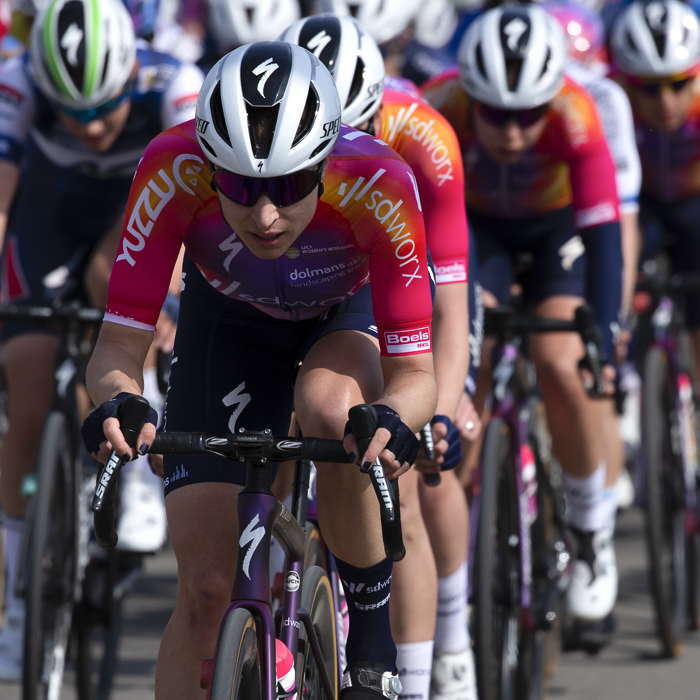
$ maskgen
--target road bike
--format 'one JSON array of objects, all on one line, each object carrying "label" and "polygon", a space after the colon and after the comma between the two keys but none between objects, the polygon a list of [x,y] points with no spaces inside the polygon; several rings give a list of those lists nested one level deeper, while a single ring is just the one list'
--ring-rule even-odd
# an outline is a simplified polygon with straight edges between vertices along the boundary
[{"label": "road bike", "polygon": [[523,357],[522,346],[528,333],[579,332],[585,345],[585,366],[593,374],[594,390],[602,393],[598,344],[592,313],[588,307],[578,308],[574,322],[522,316],[509,307],[485,308],[485,333],[497,339],[493,351],[492,390],[487,402],[491,417],[485,429],[480,464],[475,477],[470,533],[470,567],[472,623],[479,700],[535,700],[546,695],[546,683],[555,666],[562,625],[559,603],[570,568],[570,555],[564,539],[564,506],[560,473],[551,457],[551,443],[532,365]]},{"label": "road bike", "polygon": [[[277,700],[275,655],[277,639],[295,655],[295,687],[283,695],[332,700],[338,697],[341,679],[333,591],[327,574],[319,565],[303,566],[309,540],[301,523],[271,492],[274,461],[297,460],[293,491],[293,510],[305,522],[309,480],[308,461],[346,463],[350,461],[341,441],[291,437],[275,438],[269,431],[253,432],[240,427],[235,434],[211,435],[200,433],[159,433],[151,446],[150,453],[188,455],[212,455],[246,463],[246,485],[238,496],[239,548],[230,604],[222,618],[214,657],[204,662],[202,669],[202,684],[211,700],[254,699]],[[401,532],[398,483],[385,478],[381,464],[377,461],[370,470],[370,477],[380,504],[382,530],[387,556],[396,561],[405,555]],[[116,480],[122,461],[114,452],[99,475],[93,505],[96,538],[104,546],[114,546],[117,539],[113,521]],[[273,535],[286,554],[285,581],[280,614],[275,616],[270,605],[269,550]],[[127,443],[134,444],[148,412],[148,403],[141,397],[131,397],[120,406],[119,419]],[[378,424],[373,407],[362,405],[351,409],[349,417],[360,450],[365,451]]]},{"label": "road bike", "polygon": [[55,389],[40,439],[35,470],[23,483],[22,493],[28,500],[25,532],[21,548],[17,590],[26,601],[22,700],[59,700],[67,662],[73,659],[79,700],[107,700],[116,669],[121,603],[123,596],[140,570],[140,559],[121,552],[92,556],[88,505],[96,474],[94,463],[84,451],[80,434],[81,420],[77,394],[93,344],[94,333],[87,332],[100,326],[104,312],[74,304],[58,304],[46,307],[8,304],[0,306],[0,318],[44,324],[55,327],[61,334],[55,361]]},{"label": "road bike", "polygon": [[639,453],[637,468],[637,498],[646,508],[646,537],[649,556],[649,575],[658,631],[664,654],[669,657],[680,656],[684,647],[683,641],[687,629],[696,630],[700,625],[700,549],[696,404],[687,355],[683,346],[684,319],[680,300],[683,290],[700,289],[700,274],[678,274],[669,276],[653,274],[637,283],[637,292],[649,295],[649,309],[640,317],[638,334],[640,338],[643,383],[641,421],[642,448]]}]

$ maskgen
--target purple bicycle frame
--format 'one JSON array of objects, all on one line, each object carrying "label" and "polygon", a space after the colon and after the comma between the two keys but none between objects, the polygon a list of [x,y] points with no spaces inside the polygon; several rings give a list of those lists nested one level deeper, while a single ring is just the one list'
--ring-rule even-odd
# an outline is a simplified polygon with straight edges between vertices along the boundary
[{"label": "purple bicycle frame", "polygon": [[247,609],[254,616],[261,655],[262,700],[277,700],[276,675],[275,624],[270,606],[269,563],[270,546],[272,533],[285,552],[287,564],[280,633],[279,638],[294,655],[298,645],[300,625],[304,625],[327,695],[334,698],[338,690],[331,688],[309,612],[300,608],[301,584],[305,551],[305,533],[291,513],[270,494],[242,491],[238,497],[239,547],[236,572],[231,595],[231,601],[222,618],[221,631],[229,614],[237,608]]},{"label": "purple bicycle frame", "polygon": [[[515,364],[519,355],[519,350],[514,343],[507,343],[495,347],[493,355],[493,366],[494,388],[490,398],[492,399],[491,413],[492,418],[502,418],[509,426],[512,443],[511,448],[514,459],[515,474],[518,496],[519,541],[521,574],[521,609],[528,609],[531,603],[532,563],[531,540],[525,491],[522,478],[521,447],[528,442],[528,421],[522,406],[518,402],[508,386],[509,382],[515,371]],[[480,506],[480,492],[477,488],[472,503],[470,527],[469,586],[468,594],[471,598],[471,592]]]}]

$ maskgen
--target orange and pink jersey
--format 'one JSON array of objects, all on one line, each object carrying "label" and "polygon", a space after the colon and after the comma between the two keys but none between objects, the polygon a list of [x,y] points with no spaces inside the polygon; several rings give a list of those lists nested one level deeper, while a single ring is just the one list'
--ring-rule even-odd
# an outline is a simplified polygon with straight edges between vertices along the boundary
[{"label": "orange and pink jersey", "polygon": [[423,86],[424,97],[449,121],[457,134],[464,164],[466,208],[498,218],[517,219],[533,217],[573,205],[576,225],[579,229],[618,220],[618,205],[614,166],[593,99],[584,89],[567,77],[546,115],[547,122],[541,137],[533,148],[525,152],[517,163],[507,165],[496,162],[478,141],[473,128],[472,106],[455,69],[443,73]]},{"label": "orange and pink jersey", "polygon": [[312,221],[283,256],[273,260],[257,259],[222,218],[217,194],[213,191],[206,157],[198,145],[193,120],[163,132],[149,144],[132,183],[122,238],[111,278],[105,320],[147,330],[154,329],[182,243],[205,279],[225,296],[250,304],[276,318],[294,320],[316,317],[354,294],[371,279],[372,302],[382,355],[391,356],[431,352],[431,323],[432,309],[423,219],[415,176],[405,162],[382,141],[344,125],[323,179],[325,188]]},{"label": "orange and pink jersey", "polygon": [[652,128],[642,122],[635,116],[636,137],[642,168],[642,192],[651,197],[665,201],[673,201],[700,194],[700,82],[696,81],[695,89],[688,117],[680,129],[673,132],[663,132]]},{"label": "orange and pink jersey", "polygon": [[469,242],[464,197],[464,178],[460,148],[454,131],[445,118],[416,94],[389,88],[384,91],[381,113],[381,138],[406,160],[414,172],[421,197],[427,242],[435,267],[437,285],[467,281]]}]

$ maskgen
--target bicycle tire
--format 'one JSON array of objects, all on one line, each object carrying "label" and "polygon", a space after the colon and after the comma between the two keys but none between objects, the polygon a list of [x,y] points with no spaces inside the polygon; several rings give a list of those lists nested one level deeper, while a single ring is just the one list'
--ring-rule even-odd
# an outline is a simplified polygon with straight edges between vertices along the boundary
[{"label": "bicycle tire", "polygon": [[108,700],[118,668],[118,655],[122,624],[123,594],[115,593],[115,587],[120,578],[129,570],[138,570],[138,555],[132,555],[116,550],[105,551],[102,558],[92,558],[86,570],[83,585],[83,595],[74,617],[74,629],[76,680],[78,700]]},{"label": "bicycle tire", "polygon": [[302,582],[301,607],[309,612],[317,637],[326,669],[335,692],[334,698],[328,698],[323,688],[314,656],[303,625],[300,627],[298,652],[296,656],[295,671],[297,682],[297,697],[307,700],[335,700],[338,696],[338,684],[339,678],[336,621],[331,584],[326,572],[318,566],[311,566],[304,571]]},{"label": "bicycle tire", "polygon": [[646,485],[646,538],[649,557],[649,574],[658,632],[665,656],[676,657],[682,653],[684,646],[682,639],[684,631],[687,607],[687,572],[682,468],[673,452],[670,421],[669,417],[675,410],[675,398],[669,375],[668,359],[665,350],[654,347],[647,352],[644,364],[644,401],[642,418],[645,453]]},{"label": "bicycle tire", "polygon": [[478,693],[480,700],[510,700],[521,696],[518,660],[520,629],[520,589],[518,500],[511,443],[510,428],[506,422],[497,418],[490,421],[485,433],[481,464],[481,488],[474,568],[476,574],[474,584],[474,642]]},{"label": "bicycle tire", "polygon": [[42,432],[37,461],[37,491],[35,497],[34,519],[30,526],[27,578],[23,674],[23,700],[43,700],[48,697],[59,697],[70,635],[72,615],[78,592],[77,569],[77,495],[75,455],[67,417],[59,411],[52,411],[47,418]]},{"label": "bicycle tire", "polygon": [[249,610],[238,608],[229,613],[219,636],[211,685],[210,700],[250,700],[262,697],[262,682],[259,649],[255,620]]},{"label": "bicycle tire", "polygon": [[325,548],[319,528],[311,521],[307,521],[306,528],[306,537],[304,563],[304,570],[312,566],[317,566],[327,571],[327,565]]}]

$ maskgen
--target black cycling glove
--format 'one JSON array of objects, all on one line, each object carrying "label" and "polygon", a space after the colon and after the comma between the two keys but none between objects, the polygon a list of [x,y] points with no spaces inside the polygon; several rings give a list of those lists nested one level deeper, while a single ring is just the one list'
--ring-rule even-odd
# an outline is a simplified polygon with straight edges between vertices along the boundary
[{"label": "black cycling glove", "polygon": [[444,423],[447,427],[448,431],[444,439],[448,442],[449,446],[447,451],[443,456],[444,461],[440,466],[441,471],[445,471],[454,469],[462,459],[461,442],[459,431],[449,417],[444,415],[435,415],[433,423]]},{"label": "black cycling glove", "polygon": [[[100,449],[100,444],[106,440],[103,430],[103,425],[104,421],[111,417],[115,417],[119,406],[126,399],[134,394],[127,392],[122,392],[108,401],[103,403],[88,415],[81,428],[81,432],[86,448],[90,454],[98,453]],[[155,409],[150,407],[146,421],[156,426],[158,421],[158,415]]]},{"label": "black cycling glove", "polygon": [[[379,426],[387,429],[391,433],[391,437],[386,447],[389,451],[393,452],[399,464],[407,463],[413,465],[421,445],[419,440],[416,436],[395,411],[387,406],[380,404],[371,405],[375,410],[379,419]],[[351,434],[352,430],[348,421],[345,428],[345,435]]]}]

